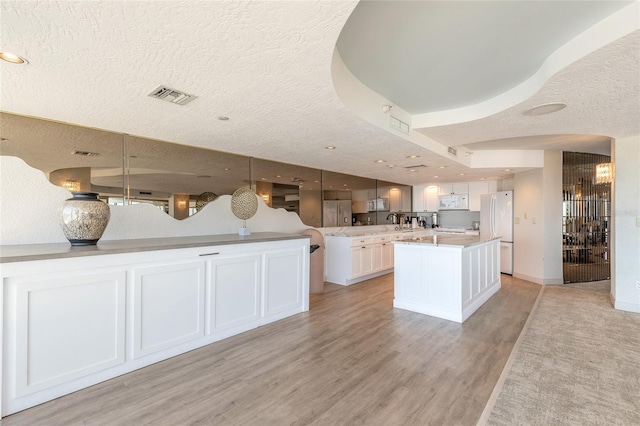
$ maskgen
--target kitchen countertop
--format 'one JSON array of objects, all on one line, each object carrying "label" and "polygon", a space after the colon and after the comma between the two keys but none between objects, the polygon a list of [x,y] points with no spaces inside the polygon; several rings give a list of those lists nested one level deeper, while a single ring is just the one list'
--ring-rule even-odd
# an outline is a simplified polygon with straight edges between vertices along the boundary
[{"label": "kitchen countertop", "polygon": [[461,235],[448,234],[444,235],[437,235],[430,237],[420,237],[395,241],[394,244],[403,244],[416,245],[433,246],[454,247],[463,248],[472,246],[495,240],[499,240],[501,237],[489,238],[483,238],[479,236],[471,235]]},{"label": "kitchen countertop", "polygon": [[257,232],[247,236],[240,236],[236,234],[228,234],[182,237],[101,241],[97,245],[83,246],[72,246],[68,243],[33,244],[23,245],[10,245],[0,246],[0,263],[81,257],[89,256],[128,253],[163,250],[223,245],[251,243],[296,239],[311,238],[307,235],[299,234]]},{"label": "kitchen countertop", "polygon": [[379,231],[363,232],[359,232],[351,233],[343,232],[327,233],[326,236],[343,237],[360,237],[365,236],[388,235],[392,235],[406,233],[419,232],[423,232],[433,229],[431,228],[423,228],[418,228],[413,229],[393,230]]}]

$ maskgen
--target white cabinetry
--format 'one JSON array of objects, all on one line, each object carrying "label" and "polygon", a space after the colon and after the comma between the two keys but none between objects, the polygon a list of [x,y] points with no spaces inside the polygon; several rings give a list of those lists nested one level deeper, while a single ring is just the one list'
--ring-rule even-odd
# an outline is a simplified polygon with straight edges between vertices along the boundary
[{"label": "white cabinetry", "polygon": [[207,316],[206,321],[207,327],[206,332],[209,334],[250,323],[258,320],[260,315],[261,256],[256,253],[251,255],[212,259],[208,261],[209,276],[207,282]]},{"label": "white cabinetry", "polygon": [[3,324],[1,415],[7,415],[259,326],[308,310],[309,272],[309,238],[296,238],[284,240],[90,256],[78,258],[2,263],[2,274],[4,305]]},{"label": "white cabinetry", "polygon": [[125,360],[125,291],[126,275],[124,271],[98,270],[88,274],[79,271],[51,276],[42,274],[5,278],[6,327],[5,331],[6,345],[3,385],[5,400],[18,399],[30,400],[38,392],[123,364]]},{"label": "white cabinetry", "polygon": [[394,267],[394,256],[393,241],[400,239],[412,238],[416,236],[423,236],[430,235],[433,231],[420,229],[413,232],[402,232],[360,237],[336,236],[327,235],[325,239],[326,249],[325,253],[326,267],[326,281],[343,285],[349,285],[392,272]]},{"label": "white cabinetry", "polygon": [[438,204],[439,188],[435,185],[419,185],[413,187],[414,204],[413,209],[414,212],[433,212],[438,211]]},{"label": "white cabinetry", "polygon": [[462,194],[467,194],[469,191],[469,183],[454,183],[452,184],[439,184],[439,195]]},{"label": "white cabinetry", "polygon": [[134,280],[133,289],[133,311],[134,333],[133,358],[139,358],[204,336],[205,279],[205,261],[199,260],[195,262],[189,261],[171,265],[159,265],[133,270]]}]

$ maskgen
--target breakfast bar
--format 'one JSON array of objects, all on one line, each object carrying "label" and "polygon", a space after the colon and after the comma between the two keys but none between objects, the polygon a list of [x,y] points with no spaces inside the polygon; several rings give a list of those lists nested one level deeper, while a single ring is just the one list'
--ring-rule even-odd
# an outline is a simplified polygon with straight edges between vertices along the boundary
[{"label": "breakfast bar", "polygon": [[394,307],[404,309],[461,323],[467,319],[494,294],[501,288],[499,238],[485,239],[479,236],[457,235],[436,235],[431,237],[416,238],[394,241]]}]

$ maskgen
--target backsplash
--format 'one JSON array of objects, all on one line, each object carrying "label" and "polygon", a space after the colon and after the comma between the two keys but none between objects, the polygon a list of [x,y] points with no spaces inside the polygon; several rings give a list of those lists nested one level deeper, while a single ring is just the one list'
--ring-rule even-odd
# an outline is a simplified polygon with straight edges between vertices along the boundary
[{"label": "backsplash", "polygon": [[472,226],[472,221],[480,221],[480,212],[476,211],[440,211],[439,216],[440,226],[444,228],[460,228],[470,229]]}]

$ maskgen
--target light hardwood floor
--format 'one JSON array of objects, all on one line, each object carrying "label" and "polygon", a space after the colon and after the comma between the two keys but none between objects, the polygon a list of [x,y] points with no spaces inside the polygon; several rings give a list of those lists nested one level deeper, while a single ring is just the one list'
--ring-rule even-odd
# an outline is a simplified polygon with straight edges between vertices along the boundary
[{"label": "light hardwood floor", "polygon": [[327,284],[323,295],[312,295],[310,311],[225,340],[7,417],[0,422],[2,426],[27,425],[308,425],[474,425],[478,420],[540,290],[539,285],[502,275],[502,289],[462,325],[452,322],[393,308],[393,273],[348,287]]}]

